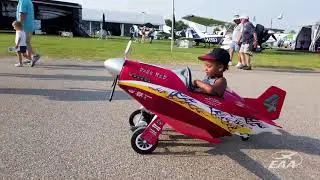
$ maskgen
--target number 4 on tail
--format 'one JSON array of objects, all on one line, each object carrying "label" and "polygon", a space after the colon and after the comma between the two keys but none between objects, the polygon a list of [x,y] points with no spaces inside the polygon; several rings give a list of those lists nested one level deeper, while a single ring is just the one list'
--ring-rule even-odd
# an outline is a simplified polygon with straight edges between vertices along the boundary
[{"label": "number 4 on tail", "polygon": [[268,112],[272,112],[276,111],[279,98],[280,97],[276,94],[273,95],[267,99],[265,100],[264,105],[267,109]]}]

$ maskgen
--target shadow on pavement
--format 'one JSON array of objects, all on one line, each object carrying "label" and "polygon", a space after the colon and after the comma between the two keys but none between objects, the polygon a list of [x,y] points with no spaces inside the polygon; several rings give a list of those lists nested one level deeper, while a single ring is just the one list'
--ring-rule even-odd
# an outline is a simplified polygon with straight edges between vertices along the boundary
[{"label": "shadow on pavement", "polygon": [[[42,96],[46,97],[51,100],[62,101],[107,101],[109,97],[110,91],[82,90],[68,90],[46,89],[28,89],[20,88],[22,89],[14,88],[0,88],[0,94],[5,94],[26,95],[31,95]],[[116,90],[113,97],[113,100],[131,100],[131,98],[129,95],[122,91],[118,91]]]},{"label": "shadow on pavement", "polygon": [[[223,142],[219,144],[201,143],[202,144],[187,143],[173,142],[176,140],[167,142],[159,140],[159,147],[164,148],[166,152],[154,152],[155,155],[159,155],[194,156],[198,156],[197,152],[201,154],[199,156],[225,155],[237,162],[243,167],[254,174],[258,177],[262,179],[280,179],[267,168],[266,168],[258,162],[246,154],[243,150],[263,150],[268,149],[273,150],[276,152],[284,150],[293,151],[299,153],[299,152],[311,155],[320,155],[320,140],[314,138],[303,136],[298,136],[292,135],[287,132],[281,130],[281,135],[266,133],[254,136],[247,142],[242,142],[239,137],[224,137]],[[195,151],[171,152],[168,146],[183,146],[188,147],[192,146],[197,147],[213,147],[206,152]],[[202,153],[206,153],[205,155]]]},{"label": "shadow on pavement", "polygon": [[101,62],[101,65],[79,65],[65,64],[57,65],[59,64],[50,65],[52,64],[47,64],[36,66],[38,68],[42,68],[52,70],[93,70],[104,69],[103,62]]},{"label": "shadow on pavement", "polygon": [[113,78],[110,76],[93,76],[79,75],[61,74],[49,75],[41,74],[18,74],[4,73],[0,73],[0,77],[11,77],[28,78],[32,78],[40,80],[71,80],[90,81],[113,81]]},{"label": "shadow on pavement", "polygon": [[256,68],[257,70],[261,71],[278,72],[289,73],[306,74],[320,74],[320,73],[319,69],[318,71],[310,68],[305,68],[295,69],[290,67],[284,68],[286,67],[281,68],[274,66],[260,66]]}]

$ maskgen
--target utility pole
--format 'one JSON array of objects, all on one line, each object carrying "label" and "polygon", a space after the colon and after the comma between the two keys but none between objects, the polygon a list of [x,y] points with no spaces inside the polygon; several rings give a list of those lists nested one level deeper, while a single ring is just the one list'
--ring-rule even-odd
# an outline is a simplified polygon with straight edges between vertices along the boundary
[{"label": "utility pole", "polygon": [[171,42],[171,54],[173,52],[174,38],[174,22],[175,18],[174,9],[174,0],[172,0],[172,21],[171,34],[172,32],[171,39],[172,37]]},{"label": "utility pole", "polygon": [[143,24],[145,24],[145,13],[147,13],[143,11],[142,13],[143,15]]}]

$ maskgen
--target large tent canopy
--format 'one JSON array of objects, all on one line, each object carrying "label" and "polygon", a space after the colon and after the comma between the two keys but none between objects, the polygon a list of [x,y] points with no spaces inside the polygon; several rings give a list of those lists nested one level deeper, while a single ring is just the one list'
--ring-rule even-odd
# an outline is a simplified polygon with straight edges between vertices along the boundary
[{"label": "large tent canopy", "polygon": [[296,39],[296,42],[295,49],[308,50],[314,52],[316,51],[319,46],[320,48],[320,20],[313,23],[308,24],[301,27]]}]

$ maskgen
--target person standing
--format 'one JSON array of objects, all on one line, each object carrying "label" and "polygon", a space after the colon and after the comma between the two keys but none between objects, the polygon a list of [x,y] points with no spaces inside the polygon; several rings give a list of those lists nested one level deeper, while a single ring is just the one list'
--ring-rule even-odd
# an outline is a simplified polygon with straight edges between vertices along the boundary
[{"label": "person standing", "polygon": [[150,43],[151,45],[154,39],[155,33],[155,29],[154,28],[150,28],[149,35],[150,39]]},{"label": "person standing", "polygon": [[[232,42],[229,50],[230,60],[229,65],[232,65],[232,61],[234,53],[235,52],[239,52],[241,43],[241,37],[243,29],[243,25],[240,20],[239,15],[235,15],[234,18],[234,22],[236,25],[233,31],[232,36]],[[241,65],[241,57],[242,56],[238,55],[238,63],[236,67],[242,66]]]},{"label": "person standing", "polygon": [[142,34],[141,42],[145,43],[144,42],[147,34],[147,27],[145,26],[144,25],[141,29],[141,36]]},{"label": "person standing", "polygon": [[241,60],[243,63],[240,68],[244,69],[245,70],[250,70],[252,69],[251,64],[251,59],[253,55],[252,51],[254,46],[254,48],[257,48],[257,34],[256,34],[254,25],[249,21],[249,17],[247,16],[241,16],[240,18],[243,25],[243,29],[241,39],[242,41],[239,53],[240,53],[241,59]]},{"label": "person standing", "polygon": [[134,26],[131,26],[130,29],[130,40],[133,40],[135,35],[135,33]]},{"label": "person standing", "polygon": [[139,29],[137,25],[133,25],[134,29],[134,38],[137,39],[139,38]]},{"label": "person standing", "polygon": [[[31,0],[19,0],[18,3],[17,7],[16,16],[17,21],[21,22],[23,30],[26,34],[27,55],[28,57],[27,59],[31,59],[31,60],[30,64],[32,68],[39,59],[40,59],[40,55],[36,54],[33,50],[31,43],[31,41],[32,35],[35,29],[34,26],[34,9],[33,4]],[[24,62],[28,62],[28,60],[27,61]]]},{"label": "person standing", "polygon": [[26,48],[27,50],[26,43],[26,38],[25,33],[26,32],[22,31],[22,24],[18,21],[14,21],[12,24],[13,27],[16,32],[15,41],[15,50],[17,51],[17,55],[19,60],[19,63],[14,65],[17,67],[22,67],[23,65],[22,60],[22,56],[26,57],[27,59]]}]

